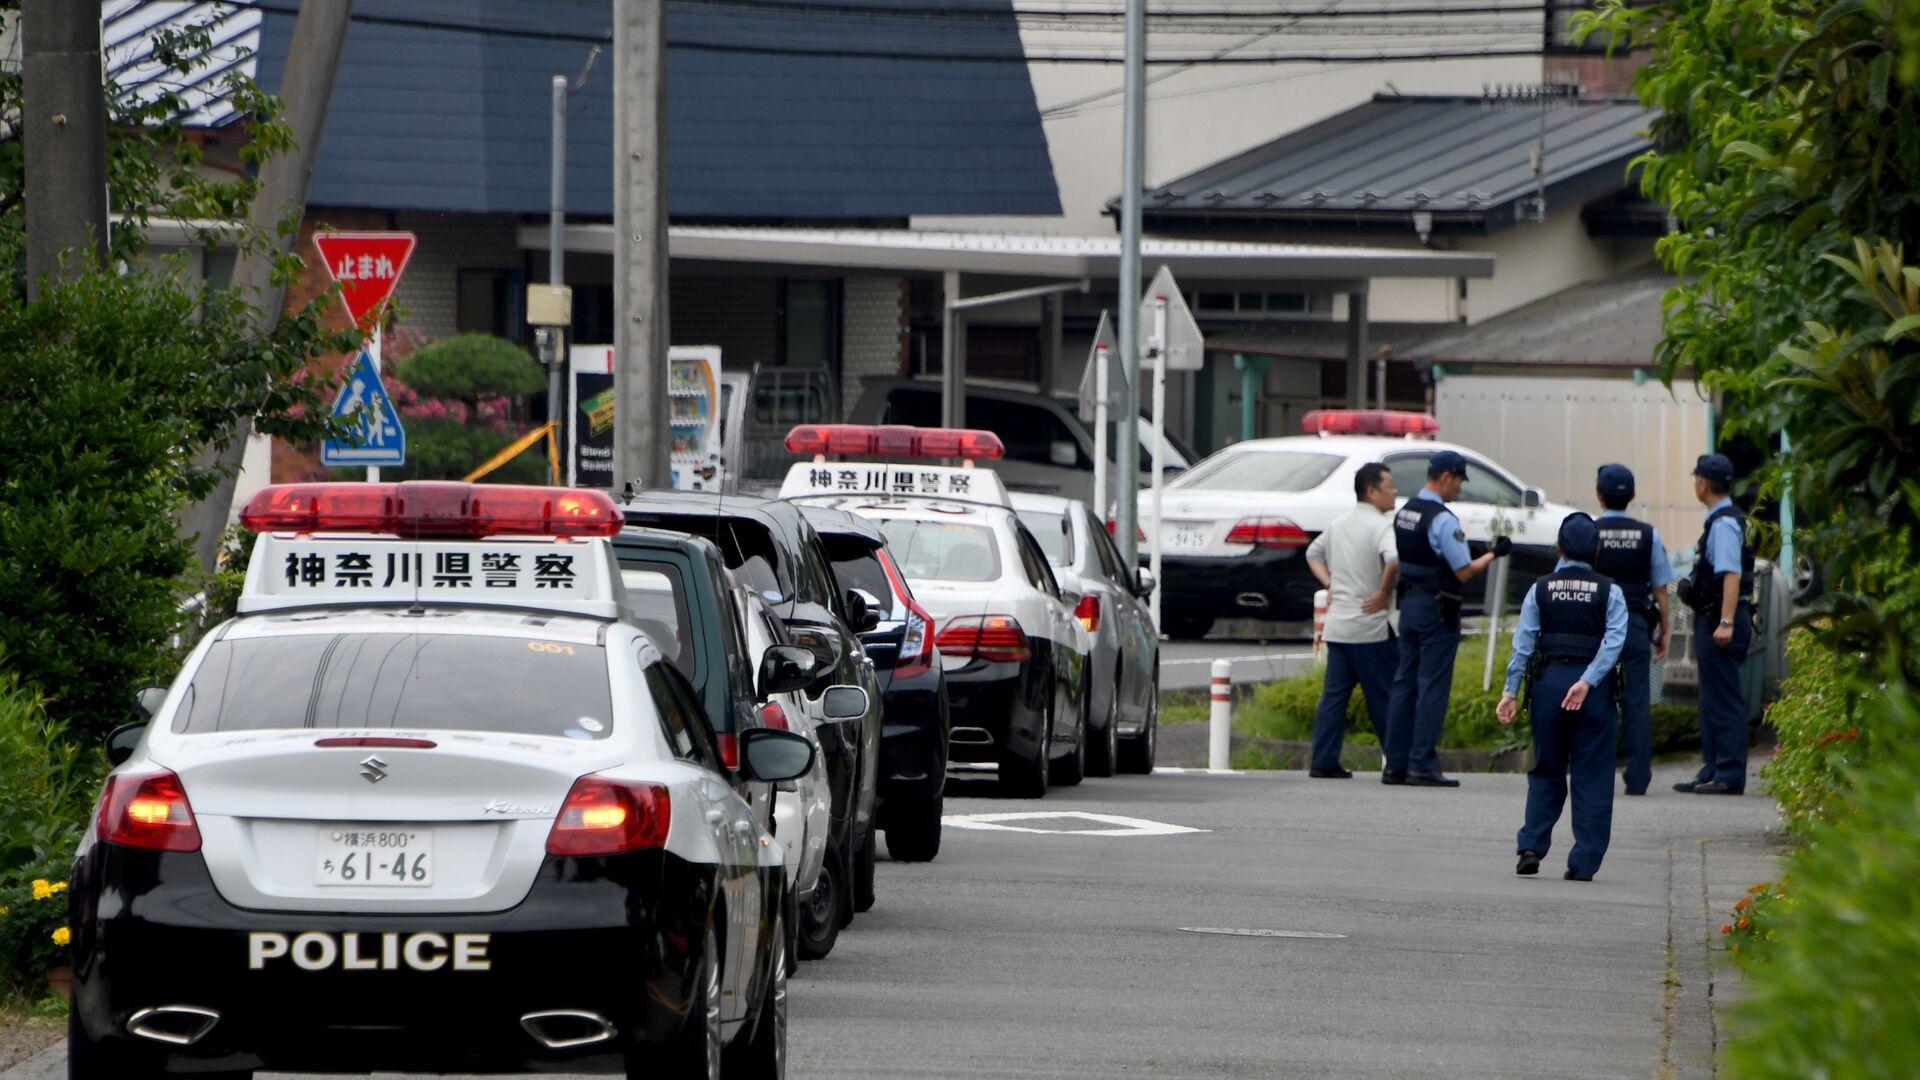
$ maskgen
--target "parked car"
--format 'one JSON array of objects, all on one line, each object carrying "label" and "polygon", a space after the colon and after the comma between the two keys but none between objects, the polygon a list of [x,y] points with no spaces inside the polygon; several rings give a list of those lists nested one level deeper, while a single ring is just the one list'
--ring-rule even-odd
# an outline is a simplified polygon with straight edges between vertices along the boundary
[{"label": "parked car", "polygon": [[1065,600],[1091,636],[1086,690],[1089,706],[1087,769],[1091,775],[1105,777],[1116,772],[1151,773],[1157,741],[1159,642],[1146,601],[1155,585],[1148,569],[1128,566],[1105,528],[1084,503],[1055,496],[1016,492],[1011,495],[1015,511],[1040,545],[1056,575]]},{"label": "parked car", "polygon": [[930,861],[940,850],[944,784],[948,760],[950,723],[944,673],[938,661],[933,617],[914,597],[887,550],[885,534],[870,520],[838,510],[809,504],[802,509],[820,537],[840,587],[859,590],[880,621],[861,636],[882,691],[885,713],[878,783],[878,821],[886,835],[889,853],[897,861]]},{"label": "parked car", "polygon": [[704,537],[716,544],[728,570],[770,605],[792,643],[815,654],[815,681],[806,688],[809,699],[816,699],[831,685],[855,685],[867,692],[871,706],[861,722],[824,725],[818,731],[833,794],[833,829],[829,857],[847,860],[853,911],[865,911],[874,904],[875,812],[882,721],[881,692],[858,636],[875,617],[861,601],[838,589],[817,535],[794,505],[750,496],[679,492],[649,492],[627,496],[623,509],[628,523]]},{"label": "parked car", "polygon": [[[1511,536],[1513,547],[1507,581],[1509,603],[1537,578],[1553,569],[1559,524],[1574,508],[1553,502],[1477,452],[1422,436],[1434,430],[1431,418],[1419,414],[1328,410],[1308,416],[1320,434],[1252,440],[1234,445],[1208,457],[1164,489],[1164,521],[1156,524],[1146,500],[1141,505],[1141,537],[1159,527],[1163,546],[1161,594],[1162,629],[1173,638],[1202,638],[1217,619],[1305,620],[1311,617],[1313,593],[1321,587],[1306,565],[1305,550],[1313,539],[1354,504],[1353,475],[1367,462],[1386,463],[1403,500],[1425,485],[1428,458],[1441,449],[1453,449],[1467,458],[1468,474],[1460,498],[1450,503],[1476,556],[1501,532]],[[1467,583],[1462,596],[1468,609],[1482,609],[1488,574]],[[1402,438],[1375,433],[1406,430]]]},{"label": "parked car", "polygon": [[[1004,457],[983,463],[999,474],[1008,488],[1054,494],[1097,505],[1093,490],[1094,439],[1088,421],[1077,416],[1074,397],[969,379],[965,415],[966,428],[995,432],[1004,446]],[[941,385],[937,380],[905,378],[863,379],[864,392],[849,415],[850,422],[867,425],[894,424],[936,429],[942,424]],[[1151,428],[1146,418],[1137,418],[1139,437],[1139,484],[1148,486],[1151,475]],[[1164,464],[1170,475],[1184,470],[1199,458],[1169,435],[1169,460]],[[1117,448],[1110,444],[1109,461],[1117,461]]]}]

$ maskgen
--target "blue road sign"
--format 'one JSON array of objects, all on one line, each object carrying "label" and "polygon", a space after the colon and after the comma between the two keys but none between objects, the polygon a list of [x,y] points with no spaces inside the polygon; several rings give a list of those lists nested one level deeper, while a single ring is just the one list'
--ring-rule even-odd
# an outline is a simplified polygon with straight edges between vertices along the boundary
[{"label": "blue road sign", "polygon": [[333,408],[332,415],[337,420],[345,420],[358,437],[354,440],[328,439],[323,447],[320,461],[327,466],[399,466],[406,462],[406,441],[400,418],[368,353],[364,349],[355,360]]}]

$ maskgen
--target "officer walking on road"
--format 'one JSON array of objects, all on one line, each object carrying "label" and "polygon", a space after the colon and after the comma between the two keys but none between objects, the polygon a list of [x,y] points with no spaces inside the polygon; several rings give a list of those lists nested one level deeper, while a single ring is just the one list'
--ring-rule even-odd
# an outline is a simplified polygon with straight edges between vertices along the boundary
[{"label": "officer walking on road", "polygon": [[1596,521],[1599,534],[1592,567],[1620,587],[1626,600],[1629,618],[1628,633],[1621,655],[1622,691],[1619,702],[1621,739],[1627,760],[1624,777],[1626,795],[1645,796],[1651,777],[1652,736],[1651,725],[1651,663],[1666,657],[1671,623],[1667,587],[1674,575],[1659,532],[1650,524],[1632,518],[1625,512],[1635,496],[1635,477],[1625,465],[1611,464],[1599,468],[1596,482],[1597,496],[1604,509]]},{"label": "officer walking on road", "polygon": [[1529,775],[1525,821],[1517,836],[1519,875],[1536,875],[1568,797],[1571,774],[1574,843],[1564,877],[1589,882],[1601,865],[1610,840],[1616,722],[1613,699],[1615,668],[1628,635],[1628,606],[1621,588],[1591,566],[1599,533],[1595,520],[1577,511],[1562,521],[1558,541],[1561,558],[1554,572],[1539,579],[1526,595],[1514,633],[1512,655],[1497,715],[1502,724],[1511,724],[1518,713],[1518,696],[1523,675],[1530,684],[1529,704],[1535,760]]},{"label": "officer walking on road", "polygon": [[1458,519],[1445,504],[1458,497],[1467,475],[1465,457],[1452,450],[1440,450],[1430,458],[1427,484],[1396,513],[1393,526],[1399,563],[1400,644],[1390,706],[1383,784],[1457,788],[1459,782],[1442,774],[1436,748],[1448,710],[1454,661],[1460,639],[1461,587],[1510,550],[1510,539],[1499,535],[1488,552],[1472,558]]},{"label": "officer walking on road", "polygon": [[1699,456],[1694,472],[1696,496],[1708,509],[1691,576],[1682,586],[1682,599],[1694,609],[1694,645],[1698,676],[1699,712],[1704,762],[1695,780],[1674,784],[1676,790],[1698,794],[1743,794],[1747,769],[1747,714],[1740,669],[1751,640],[1754,550],[1747,536],[1746,517],[1729,498],[1734,469],[1729,459],[1719,453]]},{"label": "officer walking on road", "polygon": [[1372,726],[1381,745],[1385,746],[1391,683],[1396,661],[1396,649],[1389,614],[1397,568],[1397,548],[1389,517],[1398,496],[1393,478],[1385,464],[1368,463],[1355,474],[1356,505],[1315,538],[1305,554],[1310,571],[1330,590],[1323,638],[1327,644],[1327,666],[1313,733],[1309,775],[1314,778],[1351,778],[1340,761],[1349,701],[1356,683],[1362,691]]}]

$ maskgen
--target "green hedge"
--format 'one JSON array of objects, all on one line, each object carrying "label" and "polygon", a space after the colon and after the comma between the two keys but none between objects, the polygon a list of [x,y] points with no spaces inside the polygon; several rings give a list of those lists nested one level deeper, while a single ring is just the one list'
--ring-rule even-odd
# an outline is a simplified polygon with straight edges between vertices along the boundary
[{"label": "green hedge", "polygon": [[45,971],[64,958],[65,939],[52,936],[66,924],[66,898],[57,894],[65,885],[67,870],[87,824],[104,768],[103,756],[76,743],[60,723],[47,717],[38,693],[23,685],[19,677],[4,667],[5,657],[0,655],[0,995],[32,1000],[44,992]]},{"label": "green hedge", "polygon": [[1839,658],[1805,630],[1796,630],[1787,638],[1788,676],[1779,698],[1767,711],[1767,719],[1777,736],[1777,749],[1761,772],[1768,791],[1777,799],[1788,831],[1801,835],[1816,822],[1830,819],[1844,800],[1847,770],[1864,762],[1864,754]]}]

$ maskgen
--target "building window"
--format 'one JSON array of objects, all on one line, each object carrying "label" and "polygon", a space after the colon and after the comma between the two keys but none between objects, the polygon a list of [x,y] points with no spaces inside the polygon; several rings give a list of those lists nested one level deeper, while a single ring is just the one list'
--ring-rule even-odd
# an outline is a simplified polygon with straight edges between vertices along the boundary
[{"label": "building window", "polygon": [[779,339],[780,347],[779,364],[789,367],[819,367],[838,373],[840,366],[842,311],[841,280],[786,279],[781,282],[781,295]]},{"label": "building window", "polygon": [[519,268],[506,269],[463,269],[458,272],[455,320],[456,331],[460,333],[484,333],[519,341],[524,337],[524,274]]}]

